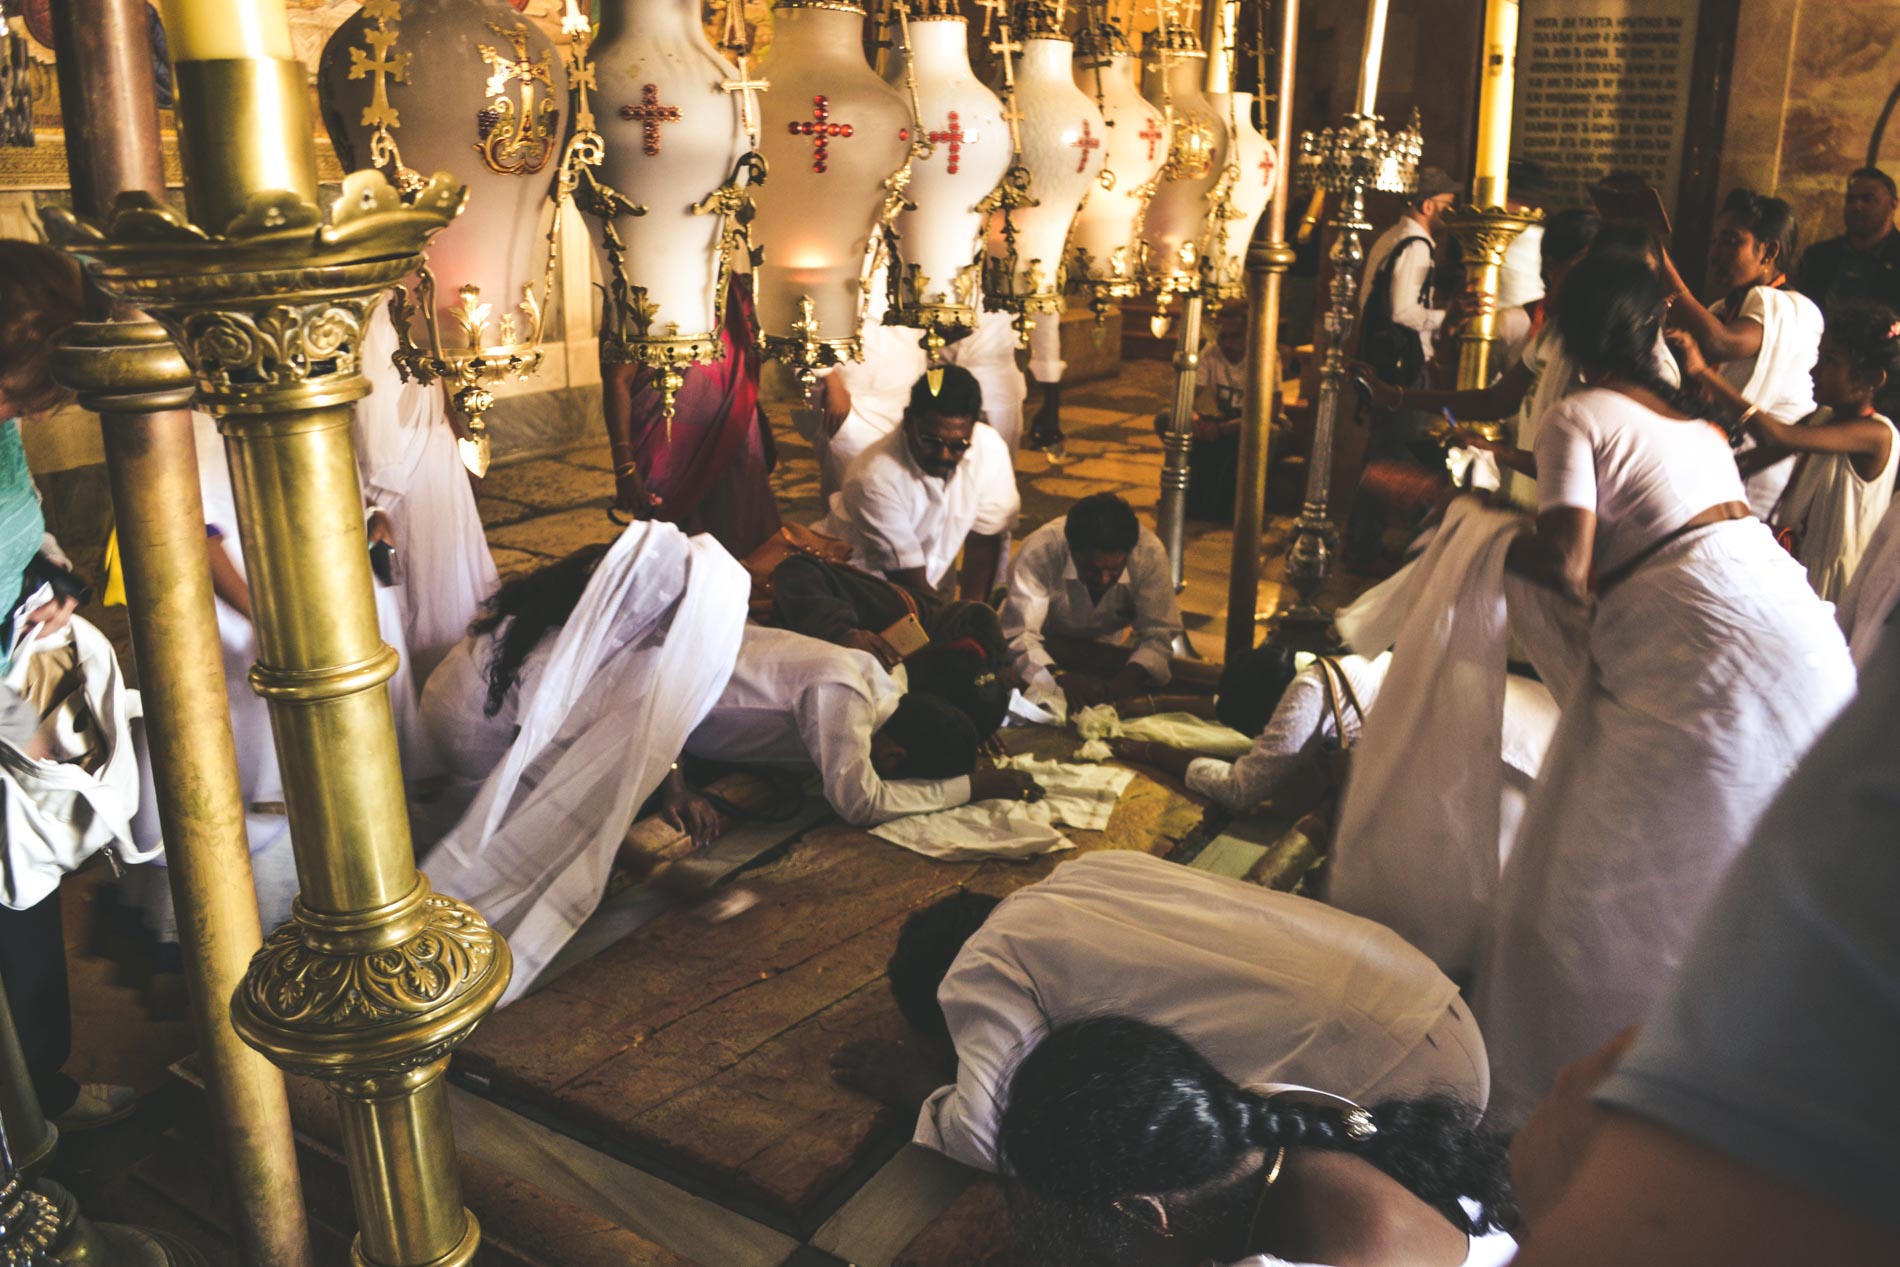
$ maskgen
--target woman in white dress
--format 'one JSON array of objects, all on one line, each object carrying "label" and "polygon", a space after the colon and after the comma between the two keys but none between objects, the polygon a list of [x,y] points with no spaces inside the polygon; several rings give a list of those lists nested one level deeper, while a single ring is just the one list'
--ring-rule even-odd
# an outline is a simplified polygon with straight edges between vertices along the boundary
[{"label": "woman in white dress", "polygon": [[[1563,712],[1501,884],[1493,932],[1477,981],[1477,1009],[1491,1046],[1494,1080],[1491,1119],[1510,1129],[1521,1122],[1561,1068],[1640,1019],[1672,972],[1705,903],[1781,782],[1853,690],[1854,672],[1838,627],[1797,564],[1750,514],[1725,435],[1654,377],[1650,355],[1666,306],[1666,290],[1641,264],[1609,262],[1571,277],[1558,316],[1562,337],[1589,386],[1545,417],[1535,450],[1542,512],[1510,548],[1510,569],[1586,609],[1578,646],[1533,639],[1530,650],[1546,681],[1572,684],[1558,695]],[[1537,593],[1514,599],[1512,626],[1525,629]]]},{"label": "woman in white dress", "polygon": [[[1799,229],[1792,207],[1784,201],[1739,188],[1729,194],[1713,227],[1707,257],[1708,285],[1722,297],[1705,308],[1684,283],[1672,260],[1664,257],[1665,278],[1675,290],[1668,324],[1693,336],[1706,362],[1716,367],[1735,389],[1765,412],[1782,419],[1805,419],[1815,407],[1810,371],[1815,363],[1824,322],[1818,306],[1788,285],[1788,272],[1799,250]],[[1748,506],[1757,517],[1767,519],[1793,473],[1793,456],[1750,450],[1753,440],[1742,443]]]},{"label": "woman in white dress", "polygon": [[1796,423],[1772,415],[1737,392],[1726,379],[1703,362],[1692,340],[1674,331],[1671,337],[1688,375],[1721,417],[1749,430],[1764,452],[1799,454],[1795,472],[1769,522],[1805,567],[1818,596],[1833,602],[1842,596],[1891,501],[1900,442],[1892,422],[1875,411],[1874,396],[1900,369],[1900,316],[1882,304],[1847,304],[1831,313],[1812,376],[1817,409]]},{"label": "woman in white dress", "polygon": [[1028,1261],[1052,1267],[1171,1267],[1353,1264],[1357,1267],[1502,1267],[1517,1250],[1503,1226],[1513,1217],[1506,1152],[1501,1138],[1477,1129],[1477,1111],[1443,1096],[1395,1100],[1368,1107],[1305,1087],[1239,1087],[1178,1034],[1131,1018],[1100,1016],[1055,1026],[1014,1072],[999,1133],[1001,1168],[1009,1185],[1012,1227]]}]

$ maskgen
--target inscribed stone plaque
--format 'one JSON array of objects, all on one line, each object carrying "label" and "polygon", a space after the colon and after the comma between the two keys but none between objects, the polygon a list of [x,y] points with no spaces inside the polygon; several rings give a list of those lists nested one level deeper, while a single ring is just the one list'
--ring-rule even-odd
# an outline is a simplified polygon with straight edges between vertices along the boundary
[{"label": "inscribed stone plaque", "polygon": [[1520,24],[1512,156],[1540,164],[1556,184],[1553,206],[1588,206],[1587,188],[1612,171],[1634,171],[1659,189],[1665,207],[1675,218],[1696,47],[1699,0],[1524,0]]}]

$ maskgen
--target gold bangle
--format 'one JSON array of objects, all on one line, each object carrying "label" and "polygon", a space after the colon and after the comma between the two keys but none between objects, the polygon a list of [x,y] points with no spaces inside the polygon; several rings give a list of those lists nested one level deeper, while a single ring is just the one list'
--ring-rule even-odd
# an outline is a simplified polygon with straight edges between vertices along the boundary
[{"label": "gold bangle", "polygon": [[1751,404],[1740,414],[1735,423],[1736,428],[1739,429],[1747,426],[1751,419],[1760,413],[1759,407]]}]

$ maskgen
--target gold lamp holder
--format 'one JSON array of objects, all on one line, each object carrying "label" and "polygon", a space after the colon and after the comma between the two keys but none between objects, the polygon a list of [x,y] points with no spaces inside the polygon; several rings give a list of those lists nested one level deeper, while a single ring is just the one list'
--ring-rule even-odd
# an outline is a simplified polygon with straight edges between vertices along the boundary
[{"label": "gold lamp holder", "polygon": [[45,214],[49,235],[80,257],[105,293],[147,312],[165,328],[191,368],[201,406],[217,418],[225,440],[252,589],[258,657],[250,682],[267,703],[286,775],[285,800],[301,887],[291,922],[267,936],[230,1005],[237,1034],[281,1067],[321,1080],[336,1098],[358,1228],[352,1261],[367,1267],[467,1267],[481,1245],[478,1225],[462,1204],[444,1077],[450,1055],[502,996],[512,969],[506,942],[472,908],[432,890],[415,865],[386,685],[398,662],[378,633],[352,436],[352,404],[370,390],[358,360],[369,313],[385,292],[417,268],[424,245],[463,209],[467,191],[445,173],[394,183],[377,169],[351,172],[328,207],[318,204],[306,71],[292,58],[251,57],[177,62],[178,108],[189,217],[143,192],[121,194],[104,224],[52,207]]},{"label": "gold lamp holder", "polygon": [[[561,27],[569,43],[567,61],[575,108],[573,133],[562,151],[556,180],[556,206],[546,238],[546,262],[538,297],[533,282],[525,283],[515,307],[498,313],[475,284],[458,287],[458,304],[449,311],[460,331],[446,342],[438,315],[438,284],[425,253],[416,271],[414,294],[398,283],[390,297],[390,315],[399,340],[394,362],[406,381],[449,384],[451,404],[466,418],[468,435],[457,439],[463,465],[478,478],[486,474],[493,452],[484,417],[496,402],[495,389],[505,382],[525,380],[539,371],[544,359],[542,343],[561,250],[562,212],[586,174],[601,162],[604,150],[587,98],[595,77],[588,53],[593,28],[571,5]],[[416,187],[419,175],[404,165],[393,133],[399,124],[398,112],[388,104],[386,80],[405,81],[412,52],[392,52],[400,37],[400,5],[394,0],[369,0],[365,12],[374,21],[364,37],[370,51],[352,48],[351,78],[373,77],[375,92],[361,119],[374,129],[370,145],[372,164],[406,193]],[[510,101],[503,124],[487,136],[483,160],[498,171],[497,145],[522,147],[537,138],[551,147],[544,120],[553,108],[544,98],[539,116],[531,107],[532,84],[524,83],[518,119]],[[419,308],[426,337],[419,344],[414,333],[414,318]],[[506,92],[506,76],[497,74],[489,92]],[[546,162],[544,147],[536,157]]]}]

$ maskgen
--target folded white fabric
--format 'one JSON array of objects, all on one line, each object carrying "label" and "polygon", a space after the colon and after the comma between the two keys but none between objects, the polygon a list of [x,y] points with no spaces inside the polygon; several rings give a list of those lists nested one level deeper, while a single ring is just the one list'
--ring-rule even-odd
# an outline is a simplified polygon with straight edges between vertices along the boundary
[{"label": "folded white fabric", "polygon": [[1170,712],[1122,721],[1122,735],[1126,738],[1160,743],[1173,747],[1223,759],[1239,758],[1252,750],[1254,739],[1236,730],[1185,712]]},{"label": "folded white fabric", "polygon": [[1109,704],[1101,704],[1086,707],[1079,711],[1073,719],[1076,731],[1086,741],[1117,737],[1123,734],[1123,725],[1114,706]]},{"label": "folded white fabric", "polygon": [[1055,825],[1060,824],[1084,830],[1104,830],[1122,793],[1135,776],[1132,770],[1057,762],[1016,755],[1004,764],[1031,774],[1046,791],[1044,800],[1034,803],[994,800],[889,821],[870,829],[872,834],[928,857],[949,861],[970,860],[985,857],[1023,858],[1074,847]]}]

